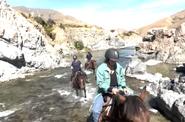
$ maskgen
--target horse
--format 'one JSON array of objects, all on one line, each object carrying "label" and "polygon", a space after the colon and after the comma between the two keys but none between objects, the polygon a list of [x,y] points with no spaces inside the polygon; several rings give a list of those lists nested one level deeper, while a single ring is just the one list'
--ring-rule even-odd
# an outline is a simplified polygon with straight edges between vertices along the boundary
[{"label": "horse", "polygon": [[84,91],[84,95],[86,99],[86,83],[85,85],[87,77],[87,76],[84,72],[80,71],[79,71],[77,72],[76,72],[74,77],[72,79],[72,87],[76,90],[76,94],[78,97],[78,90],[83,90]]},{"label": "horse", "polygon": [[100,114],[98,122],[150,122],[150,116],[149,112],[144,103],[144,99],[147,93],[146,90],[144,91],[142,91],[140,95],[132,95],[126,96],[122,94],[124,93],[119,93],[116,95],[112,95],[110,98],[109,96],[103,107],[101,114]]},{"label": "horse", "polygon": [[93,73],[95,73],[96,65],[96,61],[94,60],[90,60],[90,61],[85,63],[85,69],[88,70],[93,70]]}]

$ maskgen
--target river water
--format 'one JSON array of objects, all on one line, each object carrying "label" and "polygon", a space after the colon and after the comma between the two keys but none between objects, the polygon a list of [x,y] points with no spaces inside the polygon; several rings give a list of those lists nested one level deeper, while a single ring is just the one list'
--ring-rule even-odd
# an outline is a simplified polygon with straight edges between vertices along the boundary
[{"label": "river water", "polygon": [[[95,96],[96,90],[95,79],[95,75],[91,72],[86,71],[88,75],[88,79],[89,83],[87,83],[87,98],[85,99],[82,92],[79,97],[77,97],[74,90],[71,87],[70,80],[69,82],[71,72],[70,67],[64,67],[66,68],[61,67],[53,70],[48,70],[36,73],[23,79],[19,79],[13,80],[9,82],[5,82],[0,84],[0,122],[86,122],[86,120],[89,115],[89,108],[92,102],[93,97]],[[120,58],[119,62],[124,66],[130,61],[129,57],[135,54],[134,48],[130,47],[125,49],[120,49]],[[127,78],[127,84],[132,88],[137,91],[139,91],[139,87],[145,85],[137,80],[132,78]],[[97,51],[92,54],[97,61],[97,65],[104,61],[104,51]],[[151,122],[169,122],[159,113],[156,114],[152,114]],[[84,63],[85,54],[79,54],[80,60]],[[150,67],[150,72],[155,72],[154,68]]]}]

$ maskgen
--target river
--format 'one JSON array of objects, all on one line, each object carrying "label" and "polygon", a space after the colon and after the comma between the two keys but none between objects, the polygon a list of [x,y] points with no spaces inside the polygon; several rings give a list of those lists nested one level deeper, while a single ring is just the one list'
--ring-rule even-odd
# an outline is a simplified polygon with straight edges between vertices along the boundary
[{"label": "river", "polygon": [[[34,73],[36,74],[30,76],[26,76],[26,78],[21,78],[14,80],[9,81],[11,82],[5,82],[0,84],[0,122],[85,122],[90,113],[89,112],[89,108],[92,102],[92,100],[96,93],[95,76],[92,72],[88,72],[88,79],[89,83],[87,83],[87,99],[84,98],[82,92],[80,97],[77,97],[74,90],[71,87],[70,80],[70,76],[71,72],[70,67],[61,67],[52,70],[48,70],[40,72]],[[134,48],[130,47],[132,48],[120,49],[120,58],[119,62],[124,66],[130,61],[129,57],[135,54]],[[145,84],[138,82],[138,80],[131,78],[127,78],[127,84],[136,91],[140,91],[139,87]],[[151,122],[169,122],[159,113],[156,114],[151,114]],[[99,65],[103,60],[104,55],[104,51],[95,51],[93,53],[94,59],[96,59]],[[79,54],[80,59],[84,65],[84,60],[85,54]],[[156,71],[150,70],[152,72]],[[71,61],[71,59],[68,60]]]}]

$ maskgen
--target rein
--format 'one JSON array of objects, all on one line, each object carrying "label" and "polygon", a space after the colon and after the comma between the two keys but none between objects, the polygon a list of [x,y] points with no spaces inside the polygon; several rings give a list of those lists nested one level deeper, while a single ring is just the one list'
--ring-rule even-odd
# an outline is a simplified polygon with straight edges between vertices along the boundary
[{"label": "rein", "polygon": [[115,96],[103,96],[106,97],[108,100],[104,103],[102,112],[101,113],[103,117],[107,117],[103,119],[106,119],[108,117],[109,119],[111,112],[112,114],[112,110],[115,108],[113,108],[115,103],[114,104],[115,100]]}]

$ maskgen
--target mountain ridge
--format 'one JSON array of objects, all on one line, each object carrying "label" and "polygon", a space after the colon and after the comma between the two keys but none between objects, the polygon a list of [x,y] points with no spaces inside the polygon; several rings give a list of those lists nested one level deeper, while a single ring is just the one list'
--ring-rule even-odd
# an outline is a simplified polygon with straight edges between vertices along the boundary
[{"label": "mountain ridge", "polygon": [[155,22],[151,24],[144,26],[140,28],[136,29],[136,31],[142,35],[144,35],[148,32],[147,31],[153,28],[164,28],[168,29],[177,28],[184,22],[185,22],[185,10],[183,10],[181,11],[176,13],[168,17],[166,17]]},{"label": "mountain ridge", "polygon": [[50,9],[34,8],[30,8],[23,6],[14,6],[16,7],[12,7],[19,12],[24,14],[28,16],[29,16],[29,14],[33,16],[37,16],[41,17],[45,20],[47,20],[51,18],[56,21],[58,22],[62,22],[68,24],[72,24],[83,25],[88,24],[78,19],[68,15],[64,15],[63,13],[56,10]]}]

